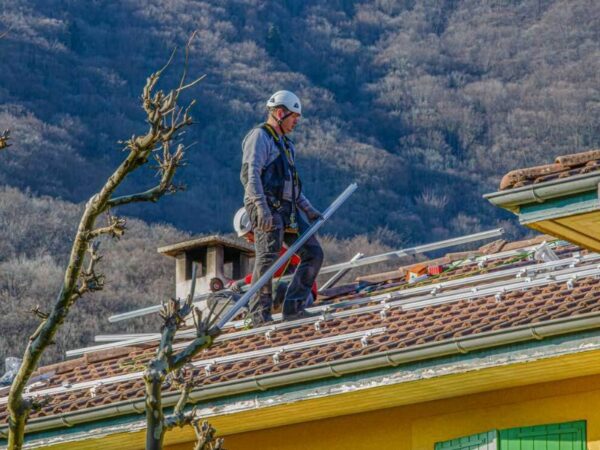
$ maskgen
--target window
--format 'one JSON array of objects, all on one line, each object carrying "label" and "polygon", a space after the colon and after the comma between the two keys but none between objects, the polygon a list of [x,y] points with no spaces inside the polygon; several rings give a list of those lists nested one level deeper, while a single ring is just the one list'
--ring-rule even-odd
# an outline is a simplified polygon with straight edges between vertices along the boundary
[{"label": "window", "polygon": [[586,421],[581,421],[565,423],[527,427],[514,428],[502,430],[492,430],[487,432],[436,443],[435,450],[562,450],[586,450]]}]

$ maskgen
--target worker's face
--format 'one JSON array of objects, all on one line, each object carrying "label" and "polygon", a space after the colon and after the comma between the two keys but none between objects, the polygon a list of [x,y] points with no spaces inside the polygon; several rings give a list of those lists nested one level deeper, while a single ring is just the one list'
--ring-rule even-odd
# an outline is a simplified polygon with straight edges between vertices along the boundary
[{"label": "worker's face", "polygon": [[281,131],[285,134],[290,133],[297,125],[300,118],[300,114],[294,112],[290,114],[286,109],[280,108],[276,110],[277,118],[280,119],[286,117],[281,124]]},{"label": "worker's face", "polygon": [[250,231],[243,236],[246,241],[250,243],[254,243],[254,233],[251,231]]}]

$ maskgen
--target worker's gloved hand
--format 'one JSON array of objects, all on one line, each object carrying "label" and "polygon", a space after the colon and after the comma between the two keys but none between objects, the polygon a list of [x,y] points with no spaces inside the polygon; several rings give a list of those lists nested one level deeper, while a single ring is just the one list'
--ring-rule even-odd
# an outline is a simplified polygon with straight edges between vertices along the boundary
[{"label": "worker's gloved hand", "polygon": [[244,279],[240,280],[231,282],[229,286],[228,286],[231,291],[238,294],[242,292],[242,287],[246,284]]},{"label": "worker's gloved hand", "polygon": [[304,211],[309,221],[313,222],[323,217],[322,213],[313,207],[309,205]]},{"label": "worker's gloved hand", "polygon": [[273,230],[273,217],[268,207],[259,204],[257,207],[257,227],[259,231],[266,232]]}]

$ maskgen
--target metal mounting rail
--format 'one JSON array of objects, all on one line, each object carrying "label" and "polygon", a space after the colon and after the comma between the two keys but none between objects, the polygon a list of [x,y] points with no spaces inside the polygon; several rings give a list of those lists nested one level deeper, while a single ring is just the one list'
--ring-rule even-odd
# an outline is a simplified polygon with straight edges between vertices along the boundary
[{"label": "metal mounting rail", "polygon": [[394,251],[368,257],[364,257],[358,260],[351,261],[332,265],[324,267],[320,270],[319,275],[323,274],[335,272],[346,269],[350,269],[383,262],[394,261],[403,257],[410,256],[444,248],[501,236],[505,231],[501,228],[495,229],[469,235],[436,242],[413,247]]},{"label": "metal mounting rail", "polygon": [[[497,281],[496,283],[486,285],[486,288],[495,288],[499,289],[507,285],[514,284],[517,279],[520,287],[525,285],[519,282],[538,275],[547,276],[568,273],[576,273],[584,268],[576,265],[600,260],[600,254],[591,253],[584,256],[575,256],[555,261],[511,268],[474,276],[451,280],[405,289],[391,293],[379,294],[336,303],[308,308],[309,312],[330,314],[334,311],[381,301],[387,302],[401,300],[414,302],[434,298],[440,299],[446,296],[459,294],[464,296],[473,292],[473,283]],[[263,333],[269,330],[287,328],[315,321],[319,318],[308,318],[290,322],[268,324],[263,327],[224,334],[218,337],[216,341],[226,340]],[[125,346],[145,344],[159,339],[141,335],[133,339],[101,345],[67,351],[67,356],[81,355],[90,352]],[[176,334],[176,339],[194,338],[195,330],[186,330]],[[357,308],[346,311],[351,315],[366,312],[365,308]],[[545,271],[560,268],[569,265],[568,271],[552,272]],[[229,323],[230,327],[242,326],[242,321]],[[273,319],[277,320],[281,318],[281,314],[275,314]],[[596,266],[585,266],[586,270]],[[419,297],[414,297],[420,294],[426,294]],[[377,304],[375,310],[381,308]]]},{"label": "metal mounting rail", "polygon": [[473,291],[473,296],[469,295],[459,294],[449,295],[438,298],[427,299],[406,303],[401,306],[403,310],[407,310],[421,308],[463,299],[470,299],[476,297],[484,297],[494,295],[499,295],[498,300],[500,300],[503,294],[510,291],[522,289],[525,287],[530,288],[547,285],[552,283],[571,282],[569,289],[574,287],[574,283],[578,278],[582,278],[600,275],[600,265],[581,267],[579,271],[568,269],[555,273],[550,273],[547,277],[538,279],[524,278],[523,281],[501,286],[492,286],[479,289]]},{"label": "metal mounting rail", "polygon": [[[386,327],[378,327],[335,336],[329,336],[317,339],[257,350],[196,361],[190,363],[195,367],[202,367],[254,358],[273,355],[327,345],[333,343],[353,340],[378,335],[386,332]],[[141,379],[143,375],[144,371],[140,371],[127,374],[81,382],[68,385],[33,391],[24,395],[26,397],[44,395],[53,395],[78,390],[87,389],[119,382]],[[9,397],[0,398],[0,404],[6,404]]]},{"label": "metal mounting rail", "polygon": [[[109,315],[108,321],[112,323],[130,319],[158,312],[162,309],[162,305],[155,305],[147,307],[110,316]],[[209,292],[205,292],[195,296],[194,299],[194,303],[196,306],[200,306],[200,301],[207,299],[211,293]]]},{"label": "metal mounting rail", "polygon": [[[349,272],[353,268],[343,268],[336,273],[322,285],[319,289],[319,293],[329,288],[334,286],[341,278]],[[350,259],[349,263],[356,261],[364,257],[364,254],[359,252]]]},{"label": "metal mounting rail", "polygon": [[[488,262],[499,259],[501,259],[515,256],[532,255],[534,254],[541,244],[536,244],[531,246],[491,254],[487,255],[482,255],[472,259],[465,260],[460,266],[464,266]],[[557,240],[546,243],[552,248],[566,243],[567,241]]]},{"label": "metal mounting rail", "polygon": [[158,339],[162,335],[159,333],[135,333],[131,334],[113,334],[97,335],[93,338],[95,342],[109,342],[126,341],[132,339],[136,339],[142,337],[154,338]]}]

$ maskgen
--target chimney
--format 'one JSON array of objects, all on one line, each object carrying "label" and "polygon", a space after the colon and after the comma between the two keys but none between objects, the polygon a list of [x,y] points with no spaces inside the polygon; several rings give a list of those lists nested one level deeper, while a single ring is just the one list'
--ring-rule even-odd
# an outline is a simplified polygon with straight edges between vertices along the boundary
[{"label": "chimney", "polygon": [[198,263],[198,269],[196,283],[196,294],[212,291],[217,291],[221,289],[231,280],[236,280],[241,278],[251,271],[250,259],[254,257],[254,247],[244,241],[217,235],[211,235],[159,248],[159,253],[175,258],[176,297],[183,299],[189,294],[191,283],[193,262]]}]

